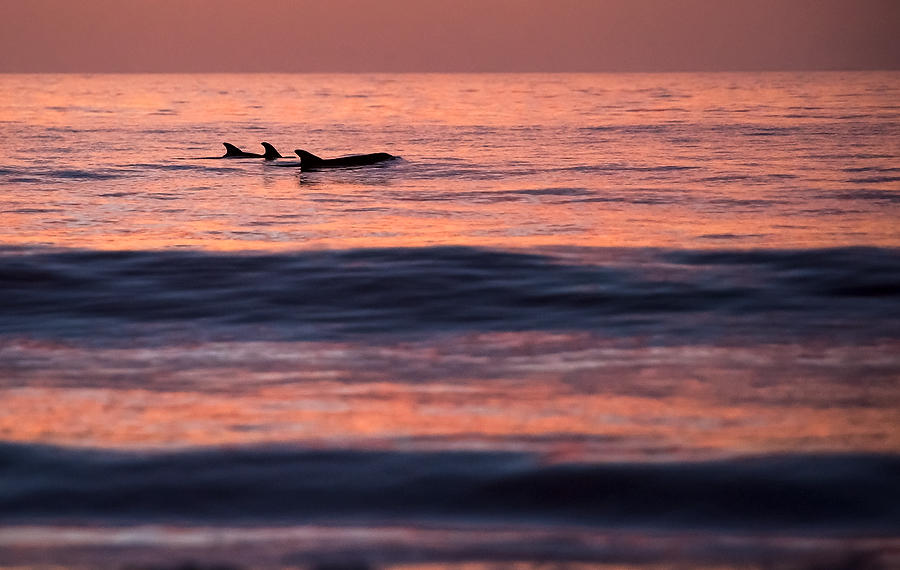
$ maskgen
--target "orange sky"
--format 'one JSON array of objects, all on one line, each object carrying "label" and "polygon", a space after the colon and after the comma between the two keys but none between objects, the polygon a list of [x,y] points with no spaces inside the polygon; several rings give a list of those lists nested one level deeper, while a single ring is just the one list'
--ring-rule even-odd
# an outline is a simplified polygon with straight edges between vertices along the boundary
[{"label": "orange sky", "polygon": [[26,72],[381,71],[664,71],[819,69],[900,69],[900,2],[889,0],[223,0],[0,0],[0,72]]}]

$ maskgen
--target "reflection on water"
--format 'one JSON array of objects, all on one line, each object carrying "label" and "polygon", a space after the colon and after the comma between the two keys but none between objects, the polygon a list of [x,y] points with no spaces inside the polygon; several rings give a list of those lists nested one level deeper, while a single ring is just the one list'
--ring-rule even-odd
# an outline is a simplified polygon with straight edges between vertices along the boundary
[{"label": "reflection on water", "polygon": [[[0,516],[0,567],[159,568],[522,568],[887,568],[900,565],[897,525],[900,382],[898,356],[900,75],[889,72],[792,74],[497,75],[5,76],[0,84],[0,137],[11,142],[0,161]],[[249,150],[271,140],[286,156],[299,147],[324,156],[385,151],[404,158],[383,167],[306,173],[253,160],[210,160],[225,139]]]},{"label": "reflection on water", "polygon": [[[42,550],[49,560],[57,549],[66,549],[71,568],[117,568],[167,570],[230,570],[288,568],[308,570],[486,570],[661,570],[673,568],[768,570],[775,567],[790,570],[888,569],[896,566],[900,544],[896,539],[837,538],[804,536],[780,538],[763,533],[747,535],[720,533],[713,536],[679,532],[598,531],[570,528],[553,531],[529,528],[468,529],[464,528],[384,527],[364,530],[330,527],[273,527],[253,528],[187,527],[148,525],[126,528],[22,527],[0,531],[0,548],[14,544],[23,558],[31,551]],[[101,554],[112,545],[131,562],[112,562]],[[418,545],[415,550],[405,550],[397,546],[410,543]]]},{"label": "reflection on water", "polygon": [[393,344],[313,343],[199,343],[188,347],[87,349],[77,345],[18,341],[0,346],[0,361],[5,362],[0,434],[4,440],[122,448],[141,447],[297,442],[308,446],[395,449],[499,449],[538,452],[556,460],[690,459],[738,454],[809,451],[900,451],[900,432],[896,429],[898,348],[896,341],[867,347],[812,347],[769,345],[742,348],[707,346],[625,348],[588,334],[505,333],[449,336],[439,340]]},{"label": "reflection on water", "polygon": [[[170,247],[225,250],[465,245],[524,248],[545,245],[778,248],[899,244],[896,223],[900,114],[896,107],[900,82],[896,73],[819,74],[453,75],[358,76],[354,75],[156,76],[7,76],[0,86],[0,135],[11,144],[0,164],[4,198],[0,219],[0,243],[143,250]],[[220,153],[223,139],[253,149],[261,139],[273,142],[286,156],[299,147],[324,155],[385,151],[405,158],[384,168],[304,174],[255,161],[191,160]],[[367,98],[346,97],[363,91]]]}]

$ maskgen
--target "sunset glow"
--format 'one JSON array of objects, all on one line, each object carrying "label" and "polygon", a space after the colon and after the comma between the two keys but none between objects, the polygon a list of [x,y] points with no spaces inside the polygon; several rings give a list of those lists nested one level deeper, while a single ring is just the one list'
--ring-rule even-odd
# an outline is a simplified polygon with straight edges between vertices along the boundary
[{"label": "sunset glow", "polygon": [[900,568],[900,1],[884,0],[0,0],[0,495],[0,570],[55,569],[259,570],[645,570],[671,568],[730,570]]},{"label": "sunset glow", "polygon": [[262,6],[238,0],[132,0],[128,1],[1,0],[4,17],[0,23],[0,72],[429,72],[716,71],[850,69],[896,69],[900,64],[900,44],[896,32],[900,9],[892,0],[756,0],[752,1],[682,0],[457,0],[453,2],[408,0],[329,0],[267,0]]}]

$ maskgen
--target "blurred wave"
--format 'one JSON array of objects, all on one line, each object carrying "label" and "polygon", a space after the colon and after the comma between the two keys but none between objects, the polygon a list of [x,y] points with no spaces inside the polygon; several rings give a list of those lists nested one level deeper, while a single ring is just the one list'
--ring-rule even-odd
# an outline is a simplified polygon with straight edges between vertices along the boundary
[{"label": "blurred wave", "polygon": [[5,443],[0,445],[0,521],[22,523],[44,520],[123,521],[251,522],[261,520],[272,522],[450,521],[571,523],[618,526],[812,530],[890,532],[900,531],[900,457],[891,455],[789,455],[678,463],[542,464],[535,455],[488,452],[380,452],[335,450],[309,451],[275,447],[212,449],[143,453],[48,447]]},{"label": "blurred wave", "polygon": [[220,334],[242,339],[313,339],[352,335],[406,335],[442,331],[592,330],[612,336],[654,334],[669,343],[694,342],[736,334],[742,340],[821,336],[854,339],[896,338],[900,329],[900,304],[888,302],[900,298],[900,258],[895,250],[882,248],[846,248],[811,250],[722,250],[590,249],[560,250],[559,255],[514,252],[466,247],[429,247],[314,251],[285,254],[228,254],[174,251],[43,251],[7,249],[0,257],[0,333],[75,336],[112,340],[137,326],[197,325],[213,336]]}]

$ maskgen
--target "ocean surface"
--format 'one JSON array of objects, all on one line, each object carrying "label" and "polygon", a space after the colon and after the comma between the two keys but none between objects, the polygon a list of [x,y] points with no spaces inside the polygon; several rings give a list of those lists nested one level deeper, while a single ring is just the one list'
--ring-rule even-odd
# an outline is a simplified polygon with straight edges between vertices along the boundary
[{"label": "ocean surface", "polygon": [[[709,568],[874,569],[900,567],[900,72],[866,73],[347,75],[0,75],[0,499],[0,568],[270,568],[422,570]],[[401,159],[361,168],[301,172],[294,148],[326,157],[386,151]],[[255,153],[266,140],[282,151],[283,160],[221,159],[224,140]]]}]

